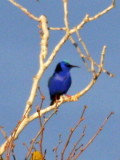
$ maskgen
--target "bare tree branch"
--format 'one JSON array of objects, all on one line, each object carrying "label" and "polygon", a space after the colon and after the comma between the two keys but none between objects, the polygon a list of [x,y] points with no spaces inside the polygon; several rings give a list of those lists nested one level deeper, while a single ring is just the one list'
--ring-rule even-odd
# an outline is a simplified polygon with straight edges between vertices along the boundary
[{"label": "bare tree branch", "polygon": [[[84,41],[79,40],[81,44],[82,44],[87,55],[84,55],[76,44],[77,44],[73,38],[72,37],[72,33],[77,33],[79,39],[80,39],[80,35],[78,31],[83,28],[85,24],[91,21],[95,20],[99,18],[108,12],[115,7],[115,0],[112,0],[112,4],[105,9],[99,13],[91,17],[87,14],[79,24],[71,29],[70,29],[69,25],[68,14],[68,0],[63,0],[64,16],[64,22],[65,26],[63,27],[58,28],[50,27],[48,25],[48,20],[46,16],[42,15],[38,17],[35,16],[24,7],[18,3],[14,0],[7,0],[11,3],[18,8],[26,15],[30,18],[38,22],[38,25],[40,32],[39,31],[40,37],[40,45],[39,62],[39,66],[38,71],[34,77],[33,79],[33,83],[31,89],[30,94],[26,103],[26,104],[21,120],[20,120],[11,134],[7,139],[0,147],[0,155],[2,155],[5,151],[6,150],[9,155],[12,150],[14,145],[14,141],[17,139],[20,134],[29,123],[35,119],[39,117],[40,118],[46,113],[56,109],[63,103],[72,101],[76,101],[82,97],[80,96],[82,96],[90,90],[93,85],[94,85],[101,74],[103,72],[107,73],[109,76],[113,76],[112,74],[107,71],[104,67],[104,58],[106,51],[106,46],[103,46],[102,53],[101,51],[100,65],[95,62],[87,51]],[[86,87],[81,91],[70,97],[63,96],[62,95],[60,99],[56,104],[52,105],[40,110],[39,114],[36,112],[30,115],[34,100],[35,100],[37,93],[40,80],[46,70],[52,62],[55,57],[60,50],[63,45],[65,44],[69,38],[74,46],[76,46],[77,50],[80,54],[81,57],[86,65],[88,60],[89,61],[91,66],[90,66],[92,77],[90,81]],[[58,43],[54,48],[49,57],[47,59],[48,51],[49,34],[51,30],[53,30],[64,31],[65,33],[61,39]],[[99,70],[95,71],[95,70],[95,66],[97,66]]]}]

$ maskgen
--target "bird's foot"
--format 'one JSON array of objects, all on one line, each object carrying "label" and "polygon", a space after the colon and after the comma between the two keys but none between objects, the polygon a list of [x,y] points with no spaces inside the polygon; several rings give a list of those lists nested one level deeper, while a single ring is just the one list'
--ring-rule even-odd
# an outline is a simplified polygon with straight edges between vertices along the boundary
[{"label": "bird's foot", "polygon": [[71,98],[71,95],[66,94],[67,97]]},{"label": "bird's foot", "polygon": [[68,100],[69,102],[72,101],[77,101],[78,99],[78,97],[76,96],[66,95],[67,98],[68,96]]}]

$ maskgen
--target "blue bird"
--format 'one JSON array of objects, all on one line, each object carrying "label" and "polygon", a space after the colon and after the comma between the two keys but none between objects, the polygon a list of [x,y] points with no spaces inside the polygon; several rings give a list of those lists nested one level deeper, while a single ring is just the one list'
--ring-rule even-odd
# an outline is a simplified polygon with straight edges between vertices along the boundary
[{"label": "blue bird", "polygon": [[52,105],[55,101],[59,99],[61,95],[66,94],[71,85],[72,81],[70,73],[70,69],[74,67],[80,67],[78,66],[72,65],[65,61],[61,61],[63,62],[59,62],[57,65],[55,70],[53,74],[50,78],[48,82],[48,86],[50,95],[51,101],[50,105]]}]

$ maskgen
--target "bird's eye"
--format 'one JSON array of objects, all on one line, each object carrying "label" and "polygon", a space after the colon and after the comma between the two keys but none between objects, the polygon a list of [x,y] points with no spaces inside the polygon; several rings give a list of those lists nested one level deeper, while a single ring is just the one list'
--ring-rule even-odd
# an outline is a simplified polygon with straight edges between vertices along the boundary
[{"label": "bird's eye", "polygon": [[68,63],[66,63],[67,68],[68,67],[70,67],[72,66]]}]

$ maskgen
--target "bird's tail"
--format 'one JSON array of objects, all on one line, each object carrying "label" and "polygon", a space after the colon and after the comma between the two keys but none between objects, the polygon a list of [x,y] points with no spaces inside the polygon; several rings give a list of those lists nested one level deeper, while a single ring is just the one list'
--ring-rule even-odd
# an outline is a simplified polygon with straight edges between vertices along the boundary
[{"label": "bird's tail", "polygon": [[56,95],[52,97],[51,100],[50,106],[54,104],[56,101],[60,99],[60,95]]},{"label": "bird's tail", "polygon": [[51,100],[50,106],[54,104],[54,100]]}]

